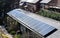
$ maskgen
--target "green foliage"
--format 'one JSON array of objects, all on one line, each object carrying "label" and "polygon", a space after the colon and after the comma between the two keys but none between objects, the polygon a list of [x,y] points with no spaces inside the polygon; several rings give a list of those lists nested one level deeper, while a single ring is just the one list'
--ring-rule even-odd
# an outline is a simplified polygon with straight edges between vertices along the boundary
[{"label": "green foliage", "polygon": [[[0,12],[2,13],[6,13],[13,9],[13,6],[11,9],[11,5],[13,5],[14,1],[12,0],[0,0]],[[12,1],[13,1],[13,2],[12,3]]]},{"label": "green foliage", "polygon": [[21,38],[21,36],[22,35],[18,34],[13,37],[15,38]]},{"label": "green foliage", "polygon": [[0,7],[3,7],[5,5],[6,1],[2,0],[0,0]]},{"label": "green foliage", "polygon": [[[0,15],[2,13],[6,13],[8,11],[6,7],[5,7],[7,3],[5,0],[0,0]],[[6,10],[7,10],[7,11],[6,12]]]},{"label": "green foliage", "polygon": [[46,10],[41,10],[37,13],[40,15],[47,17],[60,21],[60,13],[55,12]]},{"label": "green foliage", "polygon": [[11,31],[10,34],[15,35],[17,33],[15,31]]}]

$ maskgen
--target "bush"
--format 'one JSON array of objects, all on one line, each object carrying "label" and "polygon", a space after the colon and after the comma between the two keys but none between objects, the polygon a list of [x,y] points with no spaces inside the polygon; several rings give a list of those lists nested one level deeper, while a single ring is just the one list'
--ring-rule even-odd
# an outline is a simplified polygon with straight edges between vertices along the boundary
[{"label": "bush", "polygon": [[60,21],[60,13],[50,11],[46,10],[48,11],[44,10],[40,10],[37,14],[47,17]]}]

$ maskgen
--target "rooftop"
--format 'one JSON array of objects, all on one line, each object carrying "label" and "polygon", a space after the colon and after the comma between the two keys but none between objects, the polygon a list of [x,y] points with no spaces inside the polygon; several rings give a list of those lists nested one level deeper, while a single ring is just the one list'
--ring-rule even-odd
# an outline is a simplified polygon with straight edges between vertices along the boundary
[{"label": "rooftop", "polygon": [[[28,17],[29,18],[29,17],[32,17],[33,18],[40,21],[40,23],[48,24],[47,26],[49,27],[52,26],[53,28],[55,27],[55,28],[57,28],[58,30],[46,38],[57,38],[57,37],[60,38],[60,21],[53,20],[54,19],[46,18],[46,17],[43,17],[33,13],[30,13],[30,12],[26,12],[27,11],[21,10],[21,9],[17,9],[18,11],[16,12],[16,11],[14,13],[12,12],[13,14],[11,14],[11,12],[10,13],[8,13],[9,16],[13,17],[13,19],[17,20],[18,22],[21,22],[21,20],[23,20],[22,22],[26,24],[26,22],[29,23],[30,22],[24,19],[24,20],[23,19],[21,19],[22,18],[21,16],[19,16],[20,14],[18,13],[17,12],[21,12],[22,13],[22,12],[27,15],[30,16]],[[27,26],[27,27],[30,27],[30,30],[31,30],[31,28],[34,29],[34,30],[32,30],[33,32],[34,30],[36,31],[37,30],[31,27],[30,27],[30,25]],[[42,31],[43,33],[40,33],[40,34],[45,35],[45,34],[43,34],[43,33],[48,33],[48,32],[44,32],[44,31]],[[17,13],[18,14],[16,18],[16,15],[15,15]],[[26,22],[23,22],[25,20]],[[19,17],[18,19],[17,17]],[[25,18],[25,17],[22,17]],[[28,19],[31,20],[31,19]],[[32,24],[31,22],[30,23]],[[44,29],[44,28],[41,28]],[[49,30],[49,29],[47,31]],[[50,29],[50,30],[52,30]],[[14,13],[15,13],[15,14]],[[14,15],[13,15],[14,14]],[[15,15],[15,16],[14,15]],[[24,16],[24,15],[23,15]],[[21,17],[21,18],[20,17]],[[26,18],[27,19],[27,18]],[[19,21],[20,20],[20,21]],[[26,25],[25,25],[26,26]],[[47,28],[47,27],[46,27]],[[46,29],[45,29],[46,30]],[[41,32],[41,31],[40,31]]]},{"label": "rooftop", "polygon": [[39,3],[48,3],[52,0],[43,0]]},{"label": "rooftop", "polygon": [[38,2],[40,0],[21,0],[21,2],[25,2],[34,3]]}]

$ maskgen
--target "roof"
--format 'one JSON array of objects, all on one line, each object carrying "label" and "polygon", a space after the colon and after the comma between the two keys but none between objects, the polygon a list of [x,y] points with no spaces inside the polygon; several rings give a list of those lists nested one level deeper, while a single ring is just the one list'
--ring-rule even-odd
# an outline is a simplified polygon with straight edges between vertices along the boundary
[{"label": "roof", "polygon": [[52,0],[43,0],[39,3],[48,3]]},{"label": "roof", "polygon": [[28,0],[19,0],[22,2],[26,2]]},{"label": "roof", "polygon": [[49,8],[53,8],[60,9],[60,7],[56,6],[49,6]]},{"label": "roof", "polygon": [[[41,21],[50,25],[58,29],[57,31],[47,37],[48,38],[58,38],[56,37],[60,38],[60,21],[58,21],[45,17],[38,15],[34,13],[28,12],[25,11],[26,14],[31,17]],[[23,11],[24,11],[24,10],[23,9]]]},{"label": "roof", "polygon": [[34,3],[38,2],[40,0],[21,0],[21,2],[25,2]]},{"label": "roof", "polygon": [[42,20],[38,20],[36,19],[31,17],[22,11],[21,11],[17,9],[16,9],[12,11],[11,11],[8,13],[7,14],[15,20],[22,24],[24,25],[22,26],[24,26],[37,34],[45,37],[49,35],[53,32],[56,31],[56,28],[44,22],[41,22],[44,20],[40,21]]},{"label": "roof", "polygon": [[40,0],[27,0],[27,2],[31,3],[35,3],[39,1]]}]

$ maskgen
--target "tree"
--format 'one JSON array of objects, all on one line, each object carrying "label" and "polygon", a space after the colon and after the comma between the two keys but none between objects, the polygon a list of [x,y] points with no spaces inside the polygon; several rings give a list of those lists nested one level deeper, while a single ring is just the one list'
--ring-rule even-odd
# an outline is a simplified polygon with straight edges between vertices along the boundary
[{"label": "tree", "polygon": [[6,16],[6,13],[16,8],[19,8],[19,0],[0,0],[0,21],[1,25]]}]

